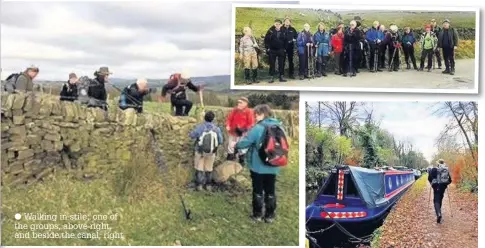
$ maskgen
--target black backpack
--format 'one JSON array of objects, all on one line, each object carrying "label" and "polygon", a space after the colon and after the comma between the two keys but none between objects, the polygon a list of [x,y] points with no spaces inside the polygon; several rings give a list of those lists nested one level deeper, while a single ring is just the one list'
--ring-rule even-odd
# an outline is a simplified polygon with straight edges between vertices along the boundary
[{"label": "black backpack", "polygon": [[217,132],[216,132],[215,128],[208,128],[203,131],[198,140],[197,144],[198,152],[201,153],[216,153],[219,145],[218,140]]},{"label": "black backpack", "polygon": [[9,93],[13,93],[16,89],[16,84],[18,77],[23,73],[21,72],[19,73],[14,73],[8,76],[5,81],[6,81],[4,87],[4,91],[6,91]]},{"label": "black backpack", "polygon": [[265,129],[263,133],[263,137],[261,145],[258,152],[261,159],[266,165],[274,167],[285,167],[288,162],[288,157],[289,147],[285,132],[280,125],[276,125],[265,125]]}]

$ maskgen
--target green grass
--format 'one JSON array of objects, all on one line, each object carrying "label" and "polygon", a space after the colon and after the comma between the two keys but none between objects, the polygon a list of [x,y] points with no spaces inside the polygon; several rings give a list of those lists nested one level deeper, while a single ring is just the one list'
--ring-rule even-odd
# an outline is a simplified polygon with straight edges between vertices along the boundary
[{"label": "green grass", "polygon": [[[251,210],[251,189],[211,192],[196,192],[189,190],[185,186],[192,176],[192,171],[185,166],[172,169],[163,174],[159,173],[150,154],[139,153],[135,154],[128,165],[119,167],[101,179],[89,181],[79,180],[60,170],[44,182],[35,184],[28,188],[2,188],[2,245],[131,245],[173,245],[177,239],[184,245],[194,246],[237,245],[245,246],[266,245],[297,246],[298,240],[298,144],[294,143],[290,158],[290,165],[278,176],[276,186],[278,199],[277,218],[273,224],[253,223],[248,217]],[[15,239],[15,223],[29,224],[42,222],[30,222],[23,219],[17,222],[14,218],[15,213],[30,213],[64,214],[69,215],[79,213],[90,215],[97,214],[119,214],[120,218],[116,221],[104,221],[112,227],[111,232],[123,233],[125,239]],[[185,201],[192,212],[193,220],[189,221],[185,220],[178,193],[184,195]],[[94,223],[90,221],[71,221],[71,223]],[[55,223],[62,225],[69,222],[59,220]],[[248,172],[246,168],[243,173],[248,177]],[[101,236],[106,232],[102,231]]]}]

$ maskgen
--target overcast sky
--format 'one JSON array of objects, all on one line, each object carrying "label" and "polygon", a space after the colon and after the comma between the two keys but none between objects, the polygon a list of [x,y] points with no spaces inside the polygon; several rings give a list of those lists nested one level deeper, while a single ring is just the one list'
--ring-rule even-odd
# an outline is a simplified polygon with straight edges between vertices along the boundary
[{"label": "overcast sky", "polygon": [[40,68],[39,80],[65,80],[70,72],[75,72],[79,75],[92,75],[95,70],[103,65],[107,65],[117,78],[167,78],[171,73],[188,70],[192,76],[230,75],[231,11],[231,2],[201,2],[159,1],[152,2],[2,2],[1,15],[1,55],[2,79],[6,78],[10,73],[22,71],[30,64],[37,64]]},{"label": "overcast sky", "polygon": [[[398,140],[406,140],[413,144],[414,149],[422,152],[427,160],[431,161],[434,155],[437,151],[436,140],[441,132],[449,121],[448,117],[441,117],[431,114],[435,108],[433,102],[366,102],[369,106],[373,106],[373,114],[376,120],[380,121],[380,127],[390,132]],[[317,103],[310,103],[311,106],[318,106]]]}]

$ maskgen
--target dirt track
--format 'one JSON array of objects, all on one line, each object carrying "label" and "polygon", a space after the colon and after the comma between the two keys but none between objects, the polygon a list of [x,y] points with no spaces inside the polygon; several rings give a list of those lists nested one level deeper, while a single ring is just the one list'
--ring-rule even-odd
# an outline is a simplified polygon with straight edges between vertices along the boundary
[{"label": "dirt track", "polygon": [[403,88],[426,89],[474,89],[475,59],[456,60],[456,70],[455,75],[443,74],[441,72],[444,68],[444,64],[442,70],[437,69],[427,72],[426,69],[422,72],[418,72],[415,70],[406,70],[404,65],[403,70],[396,72],[388,72],[387,70],[377,73],[371,73],[367,70],[363,70],[355,77],[344,77],[329,73],[327,77],[301,80],[294,80],[283,83],[276,81],[270,85],[266,80],[254,86],[281,86],[304,87],[352,87],[375,88]]}]

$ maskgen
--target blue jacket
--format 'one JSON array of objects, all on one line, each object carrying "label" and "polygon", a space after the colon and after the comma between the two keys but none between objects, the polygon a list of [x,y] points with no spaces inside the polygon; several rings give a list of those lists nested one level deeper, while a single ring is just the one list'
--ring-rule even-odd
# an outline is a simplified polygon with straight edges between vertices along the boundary
[{"label": "blue jacket", "polygon": [[272,124],[282,125],[281,122],[274,118],[266,118],[259,122],[248,131],[247,135],[242,138],[236,145],[236,149],[249,149],[247,154],[249,154],[248,159],[248,167],[250,170],[259,174],[272,174],[276,175],[279,174],[280,168],[269,166],[264,163],[259,156],[258,151],[261,146],[262,141],[265,128],[264,124],[265,125]]},{"label": "blue jacket", "polygon": [[314,37],[314,41],[317,45],[318,43],[317,52],[317,56],[328,56],[331,51],[330,40],[331,38],[329,33],[324,31],[323,33],[319,31],[315,33]]},{"label": "blue jacket", "polygon": [[408,34],[403,34],[402,43],[405,47],[409,41],[410,42],[412,46],[416,41],[416,40],[413,33],[411,32]]},{"label": "blue jacket", "polygon": [[304,55],[305,51],[307,48],[306,44],[309,43],[313,44],[313,37],[311,33],[309,32],[303,31],[298,34],[297,41],[298,54],[300,55]]},{"label": "blue jacket", "polygon": [[366,40],[367,40],[369,44],[376,44],[376,40],[378,39],[382,41],[384,40],[384,36],[385,37],[383,32],[374,28],[370,28],[366,33]]},{"label": "blue jacket", "polygon": [[218,141],[219,145],[223,143],[223,136],[220,128],[213,123],[211,122],[205,122],[196,126],[194,130],[191,133],[190,131],[189,137],[197,140],[202,134],[205,130],[213,130],[217,133]]}]

